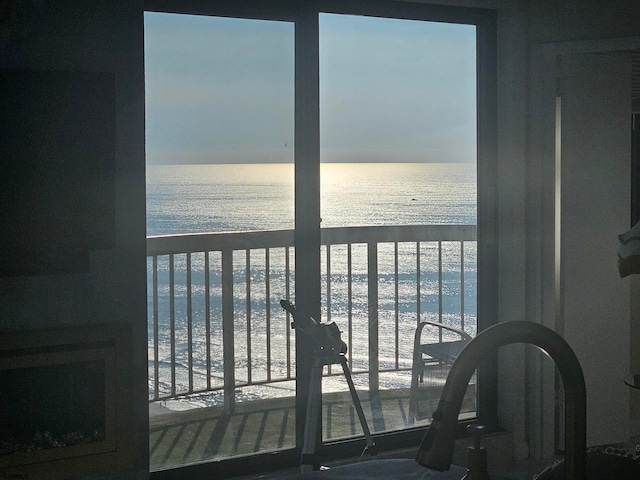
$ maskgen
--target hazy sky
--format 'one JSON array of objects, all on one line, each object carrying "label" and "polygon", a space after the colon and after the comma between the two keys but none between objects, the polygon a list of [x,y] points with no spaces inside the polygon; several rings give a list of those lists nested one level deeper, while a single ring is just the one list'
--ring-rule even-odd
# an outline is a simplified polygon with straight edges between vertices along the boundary
[{"label": "hazy sky", "polygon": [[[400,162],[427,161],[476,161],[476,93],[475,26],[336,15],[320,15],[320,65],[321,161],[377,161]],[[294,137],[294,27],[292,23],[156,13],[145,13],[145,34],[147,158],[149,163],[170,163],[293,162]]]}]

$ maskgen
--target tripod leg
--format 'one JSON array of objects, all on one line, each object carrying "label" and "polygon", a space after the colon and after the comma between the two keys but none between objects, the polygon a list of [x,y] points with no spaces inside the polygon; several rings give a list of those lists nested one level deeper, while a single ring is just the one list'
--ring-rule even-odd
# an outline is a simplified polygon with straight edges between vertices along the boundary
[{"label": "tripod leg", "polygon": [[301,473],[311,472],[316,462],[316,447],[318,436],[318,429],[321,419],[321,405],[322,401],[321,394],[321,386],[323,363],[318,359],[314,359],[311,371],[305,420],[303,443],[301,461]]},{"label": "tripod leg", "polygon": [[367,443],[367,449],[371,455],[377,455],[377,449],[374,441],[373,440],[365,418],[363,409],[355,388],[350,371],[346,359],[344,355],[338,355],[340,363],[342,366],[344,374],[348,384],[353,402]]}]

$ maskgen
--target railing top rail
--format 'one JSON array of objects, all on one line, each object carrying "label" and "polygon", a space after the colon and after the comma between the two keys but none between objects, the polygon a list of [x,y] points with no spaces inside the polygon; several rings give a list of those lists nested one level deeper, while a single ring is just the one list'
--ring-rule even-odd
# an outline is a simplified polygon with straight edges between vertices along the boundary
[{"label": "railing top rail", "polygon": [[[294,230],[263,230],[253,231],[202,233],[151,236],[147,237],[147,256],[210,251],[235,250],[258,248],[273,248],[294,246]],[[477,237],[477,225],[408,225],[406,226],[365,226],[325,228],[321,229],[321,243],[325,245],[369,243],[436,241],[475,241]]]},{"label": "railing top rail", "polygon": [[294,230],[263,230],[259,231],[217,232],[151,236],[147,237],[147,256],[209,251],[236,250],[255,248],[273,248],[290,246],[294,245]]},{"label": "railing top rail", "polygon": [[393,242],[444,241],[475,241],[477,237],[476,232],[476,225],[404,225],[400,226],[367,226],[341,227],[321,229],[321,244],[350,244],[376,242],[376,243]]}]

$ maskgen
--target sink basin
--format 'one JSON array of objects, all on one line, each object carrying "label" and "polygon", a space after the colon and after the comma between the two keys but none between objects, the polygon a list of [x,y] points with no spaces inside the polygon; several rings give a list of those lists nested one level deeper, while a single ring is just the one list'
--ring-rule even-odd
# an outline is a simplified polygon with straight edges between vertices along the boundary
[{"label": "sink basin", "polygon": [[[295,475],[290,479],[329,480],[461,480],[467,473],[467,469],[453,464],[448,471],[441,472],[420,466],[414,459],[374,459],[336,467],[323,471],[317,471]],[[491,480],[509,480],[502,477],[491,475]]]},{"label": "sink basin", "polygon": [[[635,458],[622,455],[611,454],[599,451],[588,451],[586,458],[586,480],[636,480],[640,479],[640,462]],[[565,480],[564,471],[564,460],[562,460],[551,466],[550,466],[534,478],[537,480]]]},{"label": "sink basin", "polygon": [[383,459],[377,460],[373,459],[352,464],[333,467],[328,470],[299,474],[293,478],[298,479],[350,480],[456,480],[460,480],[467,473],[467,469],[453,465],[449,471],[441,472],[422,467],[414,459]]}]

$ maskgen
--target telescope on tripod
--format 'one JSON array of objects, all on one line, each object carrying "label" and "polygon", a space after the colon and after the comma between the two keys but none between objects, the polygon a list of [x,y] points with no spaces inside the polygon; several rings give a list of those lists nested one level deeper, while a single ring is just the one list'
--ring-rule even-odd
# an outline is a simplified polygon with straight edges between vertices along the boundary
[{"label": "telescope on tripod", "polygon": [[347,346],[345,342],[341,340],[341,332],[335,322],[323,323],[318,322],[312,317],[297,310],[295,306],[288,301],[283,299],[280,303],[283,309],[292,315],[293,319],[291,326],[292,329],[297,329],[309,337],[313,342],[316,350],[328,354],[346,354],[347,350]]},{"label": "telescope on tripod", "polygon": [[298,309],[289,301],[284,299],[279,302],[283,309],[293,316],[291,328],[296,329],[308,337],[312,342],[312,365],[309,384],[308,401],[305,419],[303,444],[301,460],[301,472],[311,471],[317,464],[316,445],[321,413],[321,394],[322,372],[324,365],[340,364],[342,368],[367,444],[363,453],[368,452],[372,455],[377,455],[377,449],[369,430],[361,403],[357,394],[346,358],[347,345],[341,338],[341,333],[338,327],[334,322],[322,323]]}]

